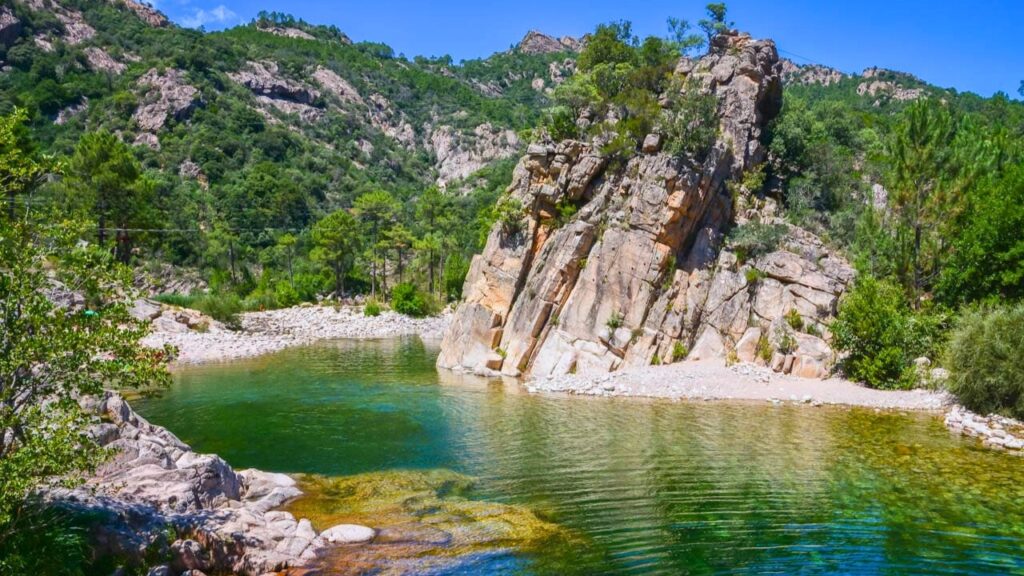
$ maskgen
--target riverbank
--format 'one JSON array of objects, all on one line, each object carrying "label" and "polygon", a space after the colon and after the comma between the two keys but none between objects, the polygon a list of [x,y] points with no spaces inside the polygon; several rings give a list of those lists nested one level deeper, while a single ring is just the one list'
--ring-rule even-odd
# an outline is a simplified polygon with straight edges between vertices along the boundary
[{"label": "riverbank", "polygon": [[175,364],[194,364],[225,361],[253,357],[275,352],[291,347],[311,344],[319,340],[338,339],[374,339],[416,335],[429,340],[440,339],[450,320],[450,313],[446,312],[438,316],[419,319],[388,311],[374,317],[365,316],[360,306],[301,306],[284,309],[240,314],[241,330],[228,330],[221,324],[208,319],[194,320],[192,311],[166,310],[152,320],[153,330],[143,343],[156,348],[168,343],[178,349]]},{"label": "riverbank", "polygon": [[681,400],[728,400],[802,403],[816,405],[841,405],[888,409],[937,411],[946,409],[953,401],[947,393],[929,390],[887,391],[871,389],[847,380],[836,378],[823,380],[807,379],[774,372],[768,368],[747,364],[728,366],[722,360],[706,360],[666,365],[627,369],[608,374],[592,375],[571,375],[535,378],[525,383],[530,392],[563,393],[581,395],[619,397],[642,397]]},{"label": "riverbank", "polygon": [[217,455],[197,453],[165,428],[151,424],[136,413],[120,395],[108,392],[101,398],[84,400],[84,407],[100,419],[89,431],[99,444],[113,453],[111,459],[98,468],[83,486],[71,490],[55,488],[46,495],[52,502],[93,520],[89,530],[93,556],[107,560],[127,571],[152,575],[222,573],[258,575],[311,565],[337,545],[367,542],[377,534],[372,528],[353,525],[337,525],[318,532],[309,521],[277,509],[302,494],[295,480],[287,475],[251,470],[236,471]]}]

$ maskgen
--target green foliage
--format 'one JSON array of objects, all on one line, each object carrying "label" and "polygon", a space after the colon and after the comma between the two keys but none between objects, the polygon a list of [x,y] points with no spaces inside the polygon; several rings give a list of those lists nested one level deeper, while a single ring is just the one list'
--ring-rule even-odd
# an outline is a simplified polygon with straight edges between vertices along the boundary
[{"label": "green foliage", "polygon": [[28,500],[21,505],[16,516],[10,523],[0,524],[0,574],[37,574],[42,575],[81,576],[87,573],[89,553],[87,542],[87,533],[71,514],[59,509],[53,508],[35,500]]},{"label": "green foliage", "polygon": [[1024,166],[1016,164],[1007,168],[1005,173],[992,175],[968,192],[967,207],[951,238],[951,254],[947,265],[942,268],[937,286],[937,293],[944,302],[953,305],[977,301],[1007,299],[1018,300],[1024,297],[1024,238],[1019,232],[1024,229]]},{"label": "green foliage", "polygon": [[745,262],[774,251],[778,249],[788,230],[785,225],[777,224],[765,224],[758,222],[749,222],[731,229],[728,236],[728,245],[735,251],[740,262]]},{"label": "green foliage", "polygon": [[495,220],[501,224],[502,229],[505,234],[510,235],[518,233],[522,229],[524,214],[524,209],[520,200],[507,196],[499,200],[494,209]]},{"label": "green foliage", "polygon": [[841,361],[841,367],[847,376],[874,388],[891,389],[910,388],[917,384],[913,360],[922,355],[934,352],[937,347],[937,336],[941,327],[941,317],[930,318],[922,314],[915,314],[907,304],[901,288],[889,282],[862,275],[856,281],[853,288],[841,299],[838,316],[831,326],[835,348],[846,354]]},{"label": "green foliage", "polygon": [[784,319],[792,329],[798,332],[802,332],[805,327],[804,319],[796,309],[790,309],[785,315]]},{"label": "green foliage", "polygon": [[378,317],[381,313],[381,306],[379,302],[374,299],[369,299],[366,303],[363,310],[365,316],[370,317]]},{"label": "green foliage", "polygon": [[311,258],[330,267],[334,276],[334,291],[337,296],[343,296],[345,289],[345,277],[352,268],[359,245],[359,227],[355,218],[348,212],[344,210],[338,210],[321,220],[312,229],[312,240],[315,247],[311,254]]},{"label": "green foliage", "polygon": [[96,221],[96,240],[103,247],[111,237],[115,242],[115,253],[121,261],[127,263],[130,256],[133,243],[134,229],[145,229],[151,222],[151,207],[153,203],[153,183],[142,176],[141,166],[124,143],[110,132],[101,131],[83,135],[71,159],[65,184],[67,189],[65,200],[69,206],[80,207]]},{"label": "green foliage", "polygon": [[446,260],[442,277],[446,297],[449,302],[453,302],[461,300],[463,292],[463,288],[470,264],[468,260],[460,254],[453,254]]},{"label": "green foliage", "polygon": [[705,34],[709,45],[716,35],[726,31],[735,24],[726,20],[727,8],[725,3],[709,3],[706,7],[707,18],[700,20],[698,24],[701,29]]},{"label": "green foliage", "polygon": [[702,162],[705,155],[712,147],[718,135],[717,100],[714,95],[703,93],[697,85],[674,80],[669,90],[670,98],[668,108],[660,111],[657,126],[665,140],[663,149],[674,155],[685,155]]},{"label": "green foliage", "polygon": [[[76,243],[79,231],[61,225],[45,228],[45,236],[22,221],[3,220],[0,232],[0,322],[4,326],[0,360],[0,374],[5,374],[5,384],[0,391],[0,548],[10,546],[16,524],[28,503],[26,499],[43,483],[71,487],[81,482],[81,473],[93,469],[107,455],[85,431],[92,417],[83,412],[77,400],[83,395],[99,395],[104,388],[134,388],[166,385],[170,380],[165,367],[170,350],[151,350],[139,344],[148,327],[132,318],[128,312],[127,270],[113,262],[108,252]],[[81,291],[88,303],[85,309],[58,306],[47,296],[55,279]],[[46,271],[55,265],[55,278]]]},{"label": "green foliage", "polygon": [[766,277],[765,273],[759,269],[753,267],[746,269],[744,274],[747,284],[752,286],[760,281]]},{"label": "green foliage", "polygon": [[392,297],[391,306],[394,311],[416,318],[420,318],[429,315],[433,312],[428,295],[424,294],[413,285],[408,283],[403,283],[395,286],[392,292]]},{"label": "green foliage", "polygon": [[613,332],[618,329],[623,325],[624,318],[622,314],[617,312],[613,312],[606,322],[606,326]]},{"label": "green foliage", "polygon": [[679,361],[685,360],[689,353],[689,351],[685,344],[679,341],[678,341],[673,344],[672,352],[671,355],[672,363],[681,362]]},{"label": "green foliage", "polygon": [[962,404],[971,410],[983,414],[996,413],[1020,419],[1024,418],[1024,365],[1021,361],[1024,356],[1024,305],[1019,304],[973,309],[961,316],[952,334],[943,363],[951,370],[947,386]]},{"label": "green foliage", "polygon": [[755,352],[756,356],[766,363],[770,363],[774,355],[774,349],[771,344],[769,337],[766,333],[762,333],[757,342]]}]

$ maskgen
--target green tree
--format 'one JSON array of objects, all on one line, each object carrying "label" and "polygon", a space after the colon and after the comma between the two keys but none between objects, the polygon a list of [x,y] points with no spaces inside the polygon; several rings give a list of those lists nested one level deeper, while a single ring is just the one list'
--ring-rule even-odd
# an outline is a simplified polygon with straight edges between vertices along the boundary
[{"label": "green tree", "polygon": [[413,233],[402,223],[398,223],[385,232],[384,239],[388,250],[393,250],[395,254],[396,275],[399,283],[404,282],[404,271],[409,252],[412,248],[415,240]]},{"label": "green tree", "polygon": [[57,164],[52,158],[39,156],[34,153],[34,147],[29,139],[27,130],[24,125],[28,114],[22,109],[16,109],[9,115],[0,117],[0,189],[4,190],[7,205],[7,216],[10,221],[15,220],[18,198],[31,192],[42,182],[46,175],[58,168]]},{"label": "green tree", "polygon": [[726,21],[727,15],[727,8],[725,3],[709,3],[706,7],[707,18],[699,20],[698,25],[706,36],[708,45],[710,45],[716,36],[726,31],[734,25],[734,23]]},{"label": "green tree", "polygon": [[684,56],[689,56],[698,51],[706,46],[706,42],[704,38],[698,34],[691,33],[692,28],[690,23],[687,20],[670,17],[667,21],[669,32],[669,39],[680,54]]},{"label": "green tree", "polygon": [[289,283],[294,289],[294,262],[296,254],[296,247],[298,242],[297,237],[290,233],[285,233],[278,237],[276,244],[276,252],[284,259],[289,279]]},{"label": "green tree", "polygon": [[312,240],[315,247],[310,255],[312,259],[329,267],[333,273],[335,293],[338,297],[343,297],[345,288],[344,279],[354,264],[355,256],[359,249],[359,223],[348,211],[338,210],[318,222],[312,229]]},{"label": "green tree", "polygon": [[383,249],[382,236],[393,224],[399,205],[390,194],[383,190],[379,190],[361,195],[355,200],[354,210],[368,235],[368,250],[370,255],[369,259],[371,264],[371,297],[376,297],[379,281],[378,264],[383,263],[381,273],[386,274],[386,253]]},{"label": "green tree", "polygon": [[84,134],[80,140],[71,159],[66,181],[71,203],[85,206],[95,219],[97,226],[97,238],[100,246],[105,246],[110,230],[115,233],[115,253],[119,260],[126,264],[130,256],[133,240],[133,229],[143,228],[150,222],[151,208],[153,204],[153,183],[143,177],[141,167],[127,146],[115,134],[105,131]]},{"label": "green tree", "polygon": [[[76,243],[81,230],[50,229],[48,236],[37,242],[38,232],[23,222],[10,222],[0,228],[0,324],[4,325],[0,335],[0,550],[11,539],[37,527],[24,525],[26,511],[36,508],[35,491],[43,485],[79,485],[83,473],[93,469],[107,455],[85,431],[93,418],[82,409],[78,401],[84,396],[100,395],[106,387],[131,388],[168,384],[166,363],[170,350],[151,350],[139,344],[149,327],[131,317],[127,302],[129,271],[115,263],[110,254],[95,247]],[[82,294],[89,307],[57,303],[51,295],[62,289]],[[1,573],[9,559],[0,558]]]}]

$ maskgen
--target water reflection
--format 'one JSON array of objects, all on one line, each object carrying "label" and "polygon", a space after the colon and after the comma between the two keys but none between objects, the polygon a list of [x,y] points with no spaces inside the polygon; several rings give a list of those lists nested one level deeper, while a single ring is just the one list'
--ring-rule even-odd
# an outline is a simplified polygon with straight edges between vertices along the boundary
[{"label": "water reflection", "polygon": [[337,476],[394,469],[450,469],[478,478],[473,497],[524,506],[583,538],[570,547],[558,539],[516,561],[489,557],[512,573],[881,573],[1024,573],[1024,460],[979,449],[973,442],[951,437],[934,416],[808,407],[531,396],[514,385],[434,372],[435,350],[416,339],[377,342],[345,342],[289,351],[259,360],[184,370],[172,391],[139,407],[146,416],[169,427],[198,449],[220,453],[236,466]]}]

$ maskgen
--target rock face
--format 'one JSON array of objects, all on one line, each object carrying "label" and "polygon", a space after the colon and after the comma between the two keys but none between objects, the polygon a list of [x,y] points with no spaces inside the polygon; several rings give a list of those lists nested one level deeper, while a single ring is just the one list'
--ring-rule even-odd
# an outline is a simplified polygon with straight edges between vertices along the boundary
[{"label": "rock face", "polygon": [[500,130],[493,128],[491,124],[485,123],[476,127],[473,133],[473,138],[460,138],[458,133],[450,126],[440,126],[430,134],[430,143],[436,157],[436,166],[439,174],[438,183],[442,186],[453,180],[463,179],[495,160],[512,156],[520,150],[520,141],[514,130]]},{"label": "rock face", "polygon": [[150,70],[138,80],[138,85],[150,88],[133,117],[140,129],[147,132],[154,133],[162,129],[168,120],[172,118],[178,121],[186,119],[201,103],[199,90],[187,83],[183,71],[175,69],[168,69],[161,75],[155,68]]},{"label": "rock face", "polygon": [[[612,371],[622,366],[672,362],[689,349],[694,357],[724,357],[759,348],[765,364],[777,353],[782,359],[779,369],[812,376],[824,376],[832,354],[823,338],[786,329],[784,317],[794,309],[817,329],[852,275],[848,265],[830,256],[817,239],[801,231],[791,231],[783,248],[750,262],[740,263],[736,255],[721,249],[722,237],[733,221],[733,201],[725,185],[764,160],[761,130],[782,106],[778,58],[774,43],[734,34],[718,36],[710,54],[697,61],[682,61],[676,71],[719,99],[720,135],[701,162],[660,152],[661,138],[648,138],[643,152],[622,165],[610,165],[593,144],[575,141],[533,144],[515,170],[509,194],[526,208],[519,226],[497,223],[482,254],[474,259],[464,287],[465,298],[445,335],[438,366],[484,373],[539,376]],[[570,203],[578,207],[577,215],[559,226],[556,206]]]},{"label": "rock face", "polygon": [[261,104],[272,107],[287,114],[297,114],[304,122],[314,122],[322,118],[324,112],[314,105],[321,95],[317,90],[283,76],[276,62],[268,61],[250,62],[241,70],[230,74],[231,79],[249,89]]},{"label": "rock face", "polygon": [[[58,504],[89,513],[100,520],[91,533],[95,555],[112,555],[126,560],[130,566],[179,574],[191,569],[207,573],[260,574],[308,564],[332,543],[316,533],[308,520],[298,520],[288,513],[271,511],[300,493],[293,478],[251,470],[236,472],[218,456],[197,454],[171,433],[140,418],[117,394],[107,393],[102,399],[87,401],[85,406],[103,418],[91,431],[100,444],[117,452],[82,489],[54,491],[47,496]],[[349,536],[349,541],[366,541],[374,536],[369,528],[344,526],[329,535],[337,541],[341,535]],[[151,558],[170,559],[169,565],[150,566]]]},{"label": "rock face", "polygon": [[782,59],[782,78],[784,83],[788,85],[793,84],[829,86],[840,82],[849,76],[838,70],[825,66],[813,64],[801,66],[787,59]]},{"label": "rock face", "polygon": [[559,39],[531,29],[521,41],[517,48],[519,51],[527,54],[542,54],[564,52],[568,51],[575,52],[579,52],[585,44],[584,40],[566,36]]}]

